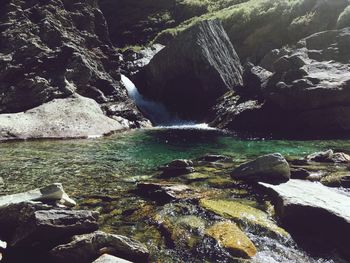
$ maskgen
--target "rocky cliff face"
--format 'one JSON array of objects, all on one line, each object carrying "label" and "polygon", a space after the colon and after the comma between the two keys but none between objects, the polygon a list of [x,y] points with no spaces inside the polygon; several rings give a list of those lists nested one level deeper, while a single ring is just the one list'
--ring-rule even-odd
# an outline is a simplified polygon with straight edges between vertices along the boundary
[{"label": "rocky cliff face", "polygon": [[105,19],[98,7],[97,0],[84,1],[74,0],[54,0],[46,1],[32,0],[28,1],[16,0],[4,0],[0,12],[0,113],[15,113],[28,110],[55,99],[69,97],[76,94],[93,99],[99,103],[105,114],[115,119],[125,127],[138,127],[143,125],[146,121],[133,103],[128,97],[125,88],[120,85],[119,60],[119,55],[110,42]]},{"label": "rocky cliff face", "polygon": [[307,135],[314,137],[318,135],[329,134],[335,135],[350,131],[350,96],[350,55],[349,51],[350,41],[350,28],[320,32],[300,40],[296,45],[272,51],[263,58],[260,66],[246,67],[243,90],[239,90],[233,95],[228,94],[220,99],[218,105],[213,109],[217,117],[212,124],[220,128],[239,129],[247,129],[251,131],[259,131],[282,132],[293,137]]}]

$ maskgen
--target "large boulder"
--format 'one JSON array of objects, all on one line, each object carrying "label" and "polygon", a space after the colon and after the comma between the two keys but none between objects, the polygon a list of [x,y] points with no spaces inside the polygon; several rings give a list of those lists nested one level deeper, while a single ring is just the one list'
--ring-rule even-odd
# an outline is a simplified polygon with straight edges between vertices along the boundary
[{"label": "large boulder", "polygon": [[277,186],[261,183],[261,185],[271,193],[275,203],[276,212],[284,225],[297,239],[303,243],[308,242],[312,244],[318,242],[323,241],[325,244],[324,248],[331,249],[336,248],[343,252],[349,260],[348,245],[350,241],[350,196],[344,194],[336,190],[329,188],[318,183],[300,180],[290,180],[289,182]]},{"label": "large boulder", "polygon": [[87,263],[92,261],[104,253],[131,260],[134,262],[148,262],[149,251],[144,245],[139,242],[124,236],[109,234],[99,231],[97,231],[90,234],[75,236],[73,237],[72,241],[66,244],[60,245],[51,250],[51,254],[55,262],[60,262],[71,263],[76,262]]},{"label": "large boulder", "polygon": [[108,117],[103,114],[103,112],[97,102],[91,99],[77,95],[73,97],[62,99],[55,99],[49,102],[25,112],[10,114],[0,114],[0,141],[7,140],[23,140],[27,139],[56,138],[82,138],[97,137],[109,134],[115,131],[127,128],[123,123]]},{"label": "large boulder", "polygon": [[256,182],[266,182],[274,184],[279,184],[288,181],[290,178],[291,173],[289,164],[281,154],[276,153],[262,156],[252,161],[245,163],[234,169],[231,173],[231,178],[236,179],[249,181]]},{"label": "large boulder", "polygon": [[216,99],[228,91],[238,86],[242,86],[242,67],[239,59],[227,35],[220,22],[216,20],[214,21],[203,21],[199,23],[178,35],[176,39],[154,56],[150,63],[139,72],[135,77],[135,82],[141,93],[146,96],[155,100],[163,102],[171,112],[177,113],[181,117],[189,119],[202,120],[206,118],[210,107],[214,105]]}]

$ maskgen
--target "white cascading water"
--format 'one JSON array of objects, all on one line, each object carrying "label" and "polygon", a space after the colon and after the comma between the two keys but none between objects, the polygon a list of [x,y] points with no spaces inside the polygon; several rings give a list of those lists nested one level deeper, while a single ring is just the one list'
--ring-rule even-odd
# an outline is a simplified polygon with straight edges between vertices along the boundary
[{"label": "white cascading water", "polygon": [[145,98],[139,92],[137,88],[131,80],[124,75],[122,75],[121,78],[122,81],[127,90],[129,96],[135,103],[145,116],[151,120],[159,128],[187,129],[214,129],[205,124],[206,123],[197,124],[193,122],[189,121],[185,121],[181,120],[175,116],[174,116],[166,109],[164,105],[158,102],[152,101]]}]

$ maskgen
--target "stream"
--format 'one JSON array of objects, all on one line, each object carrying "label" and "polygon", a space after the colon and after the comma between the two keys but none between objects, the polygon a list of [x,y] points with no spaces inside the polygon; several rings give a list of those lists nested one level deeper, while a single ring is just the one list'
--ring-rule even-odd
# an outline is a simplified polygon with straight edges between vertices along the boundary
[{"label": "stream", "polygon": [[[179,222],[199,222],[199,225],[207,225],[220,218],[204,211],[193,202],[181,202],[159,203],[139,195],[135,190],[135,183],[152,180],[156,182],[160,181],[158,167],[178,158],[193,159],[208,154],[219,154],[231,157],[235,165],[263,154],[279,152],[288,158],[302,157],[313,152],[331,148],[346,151],[350,149],[350,140],[306,141],[264,140],[245,139],[200,125],[192,127],[188,125],[169,128],[156,128],[130,131],[116,134],[109,137],[83,140],[50,140],[1,143],[0,148],[0,175],[4,180],[4,186],[0,187],[0,195],[25,191],[60,181],[69,195],[78,201],[78,207],[97,210],[101,213],[100,222],[103,230],[132,237],[146,244],[151,252],[151,262],[236,262],[223,252],[216,251],[216,247],[209,243],[202,242],[195,250],[179,243],[169,244],[161,231],[150,218],[155,215],[167,218],[177,226]],[[281,262],[341,262],[331,255],[311,256],[297,247],[293,241],[285,241],[259,234],[251,229],[243,229],[258,248],[258,253],[251,262],[262,262],[266,263]],[[228,171],[213,167],[199,168],[201,174],[207,175],[200,180],[171,179],[171,181],[184,183],[208,191],[215,189],[225,198],[239,200],[260,209],[265,209],[267,203],[256,198],[249,188],[239,190],[230,188]]]}]

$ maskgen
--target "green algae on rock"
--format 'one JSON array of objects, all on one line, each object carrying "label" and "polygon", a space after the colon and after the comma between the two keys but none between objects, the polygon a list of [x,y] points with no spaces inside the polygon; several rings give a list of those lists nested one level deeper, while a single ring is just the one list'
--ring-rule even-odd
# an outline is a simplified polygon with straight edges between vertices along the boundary
[{"label": "green algae on rock", "polygon": [[237,201],[225,200],[216,200],[202,199],[200,201],[200,205],[207,210],[212,212],[225,218],[231,219],[235,221],[242,226],[246,226],[253,231],[264,232],[270,236],[285,239],[289,239],[289,234],[285,230],[278,226],[273,221],[269,219],[268,214],[260,210],[248,205],[243,204]]},{"label": "green algae on rock", "polygon": [[229,222],[220,222],[215,224],[206,230],[206,235],[207,235],[215,239],[222,247],[230,252],[233,256],[245,258],[251,258],[257,253],[257,249],[250,239],[242,232],[236,224]]}]

